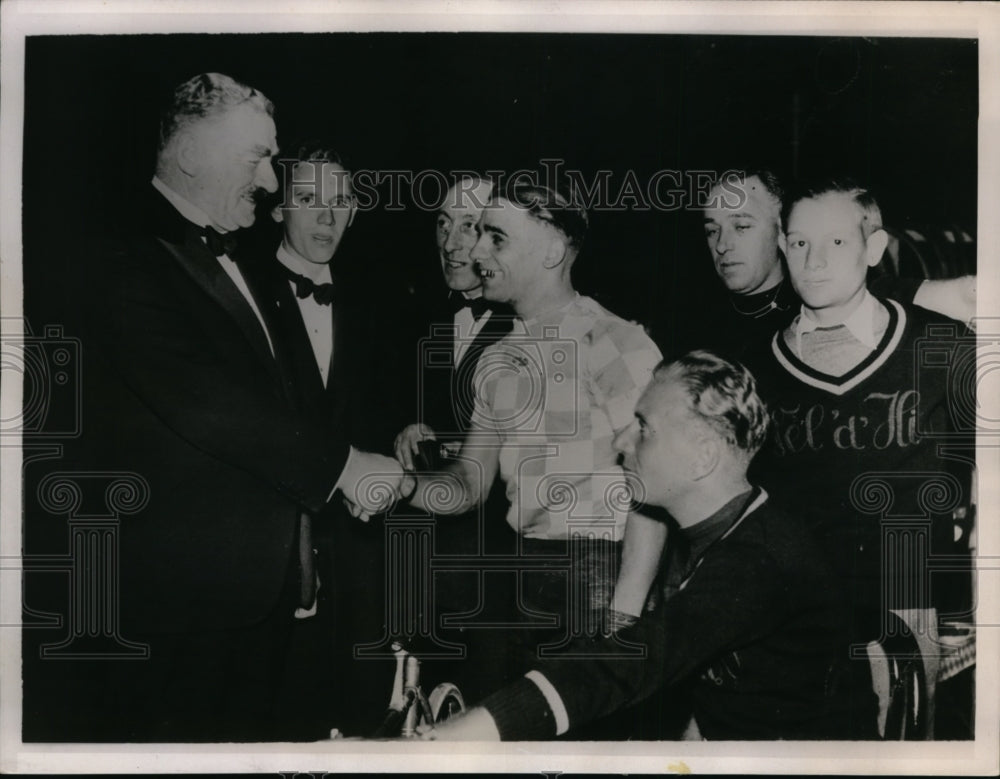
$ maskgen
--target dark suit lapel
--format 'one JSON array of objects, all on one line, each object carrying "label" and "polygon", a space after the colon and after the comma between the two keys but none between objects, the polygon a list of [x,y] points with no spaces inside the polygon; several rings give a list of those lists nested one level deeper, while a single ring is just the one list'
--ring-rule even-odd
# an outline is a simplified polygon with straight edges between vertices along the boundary
[{"label": "dark suit lapel", "polygon": [[[280,371],[261,323],[243,295],[202,240],[200,228],[187,220],[156,190],[151,189],[146,208],[142,212],[147,223],[147,229],[175,260],[198,287],[202,290],[233,318],[242,333],[274,379],[281,383]],[[262,311],[266,321],[267,313]]]},{"label": "dark suit lapel", "polygon": [[[335,417],[339,419],[346,407],[349,387],[349,350],[352,346],[348,342],[349,327],[347,325],[346,306],[341,302],[335,301],[331,306],[331,315],[333,326],[333,346],[326,390],[327,400]],[[341,283],[335,277],[334,284]],[[354,349],[360,346],[355,344]]]},{"label": "dark suit lapel", "polygon": [[263,259],[263,267],[251,274],[263,282],[257,285],[261,295],[269,297],[269,303],[274,309],[283,348],[290,363],[289,370],[294,387],[294,394],[298,402],[304,404],[303,411],[316,412],[325,406],[324,396],[325,390],[305,324],[296,298],[287,279],[280,270],[277,259],[272,256]]},{"label": "dark suit lapel", "polygon": [[199,287],[219,304],[237,323],[241,331],[275,380],[281,382],[281,376],[274,356],[269,345],[268,338],[259,320],[243,295],[213,255],[198,237],[184,245],[174,244],[162,238],[157,238]]}]

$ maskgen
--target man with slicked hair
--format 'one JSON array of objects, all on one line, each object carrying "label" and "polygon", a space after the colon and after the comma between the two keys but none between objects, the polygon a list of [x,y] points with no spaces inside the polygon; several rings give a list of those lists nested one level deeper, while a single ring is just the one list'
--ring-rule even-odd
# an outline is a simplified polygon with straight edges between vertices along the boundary
[{"label": "man with slicked hair", "polygon": [[[633,421],[614,439],[629,480],[649,504],[668,510],[679,535],[664,571],[662,599],[656,610],[610,634],[584,640],[568,649],[581,657],[537,663],[518,681],[485,699],[480,706],[423,734],[430,740],[537,740],[575,734],[582,725],[664,689],[669,697],[684,681],[692,681],[693,718],[685,737],[732,740],[771,739],[833,739],[874,737],[875,709],[870,689],[852,686],[848,642],[848,619],[837,584],[799,518],[776,511],[765,492],[748,481],[747,467],[767,435],[768,413],[749,371],[708,351],[696,351],[659,366],[636,407]],[[608,657],[605,647],[615,641],[635,642],[648,650],[645,658]]]}]

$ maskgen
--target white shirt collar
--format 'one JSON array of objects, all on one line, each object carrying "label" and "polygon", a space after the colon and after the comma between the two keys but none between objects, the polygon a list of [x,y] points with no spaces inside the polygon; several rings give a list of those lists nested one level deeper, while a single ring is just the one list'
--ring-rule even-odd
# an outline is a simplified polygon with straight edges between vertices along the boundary
[{"label": "white shirt collar", "polygon": [[[211,220],[205,212],[178,194],[155,175],[152,180],[153,187],[163,195],[185,219],[203,228],[211,224]],[[227,231],[219,230],[221,234]]]},{"label": "white shirt collar", "polygon": [[800,315],[797,319],[795,327],[798,350],[801,356],[801,339],[803,335],[821,328],[830,328],[842,325],[860,342],[871,350],[875,350],[878,345],[878,338],[875,331],[875,316],[877,308],[877,300],[865,288],[861,302],[849,316],[842,322],[835,325],[822,325],[808,316],[804,304],[800,310]]},{"label": "white shirt collar", "polygon": [[276,255],[277,259],[287,268],[308,278],[315,283],[328,283],[332,281],[332,275],[329,264],[321,264],[313,263],[305,259],[291,247],[286,245],[284,239],[279,246]]}]

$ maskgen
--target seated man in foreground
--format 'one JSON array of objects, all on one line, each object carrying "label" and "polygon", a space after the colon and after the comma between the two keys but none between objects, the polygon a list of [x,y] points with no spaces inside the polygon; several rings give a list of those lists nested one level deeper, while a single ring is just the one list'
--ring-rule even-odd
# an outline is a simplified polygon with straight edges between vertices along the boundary
[{"label": "seated man in foreground", "polygon": [[[634,421],[615,438],[615,448],[624,454],[624,469],[636,495],[650,505],[665,508],[677,522],[684,543],[675,548],[665,570],[664,597],[657,609],[615,634],[577,642],[570,661],[540,662],[521,679],[484,700],[480,707],[425,734],[426,738],[464,740],[521,740],[550,739],[694,676],[694,722],[701,736],[712,739],[838,739],[874,737],[875,709],[870,687],[850,684],[852,675],[848,655],[848,620],[836,586],[800,519],[772,510],[766,493],[747,482],[747,467],[767,435],[768,415],[747,369],[700,350],[658,368],[636,407]],[[594,644],[618,641],[638,643],[648,648],[645,660],[600,653]]]}]

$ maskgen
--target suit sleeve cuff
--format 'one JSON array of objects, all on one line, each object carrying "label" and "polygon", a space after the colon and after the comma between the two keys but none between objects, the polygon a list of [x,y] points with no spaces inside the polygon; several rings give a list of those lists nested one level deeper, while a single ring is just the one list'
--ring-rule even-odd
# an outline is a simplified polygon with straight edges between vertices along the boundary
[{"label": "suit sleeve cuff", "polygon": [[354,447],[350,445],[346,460],[337,481],[327,497],[327,502],[330,502],[337,490],[342,488],[342,483],[344,476],[349,470],[356,451]]},{"label": "suit sleeve cuff", "polygon": [[[565,719],[565,709],[555,690],[540,673],[533,671],[523,678],[485,699],[481,704],[492,716],[503,741],[545,740],[554,738],[558,733],[556,716],[545,693],[535,677],[540,677],[555,696]],[[568,729],[568,720],[563,730]]]}]

